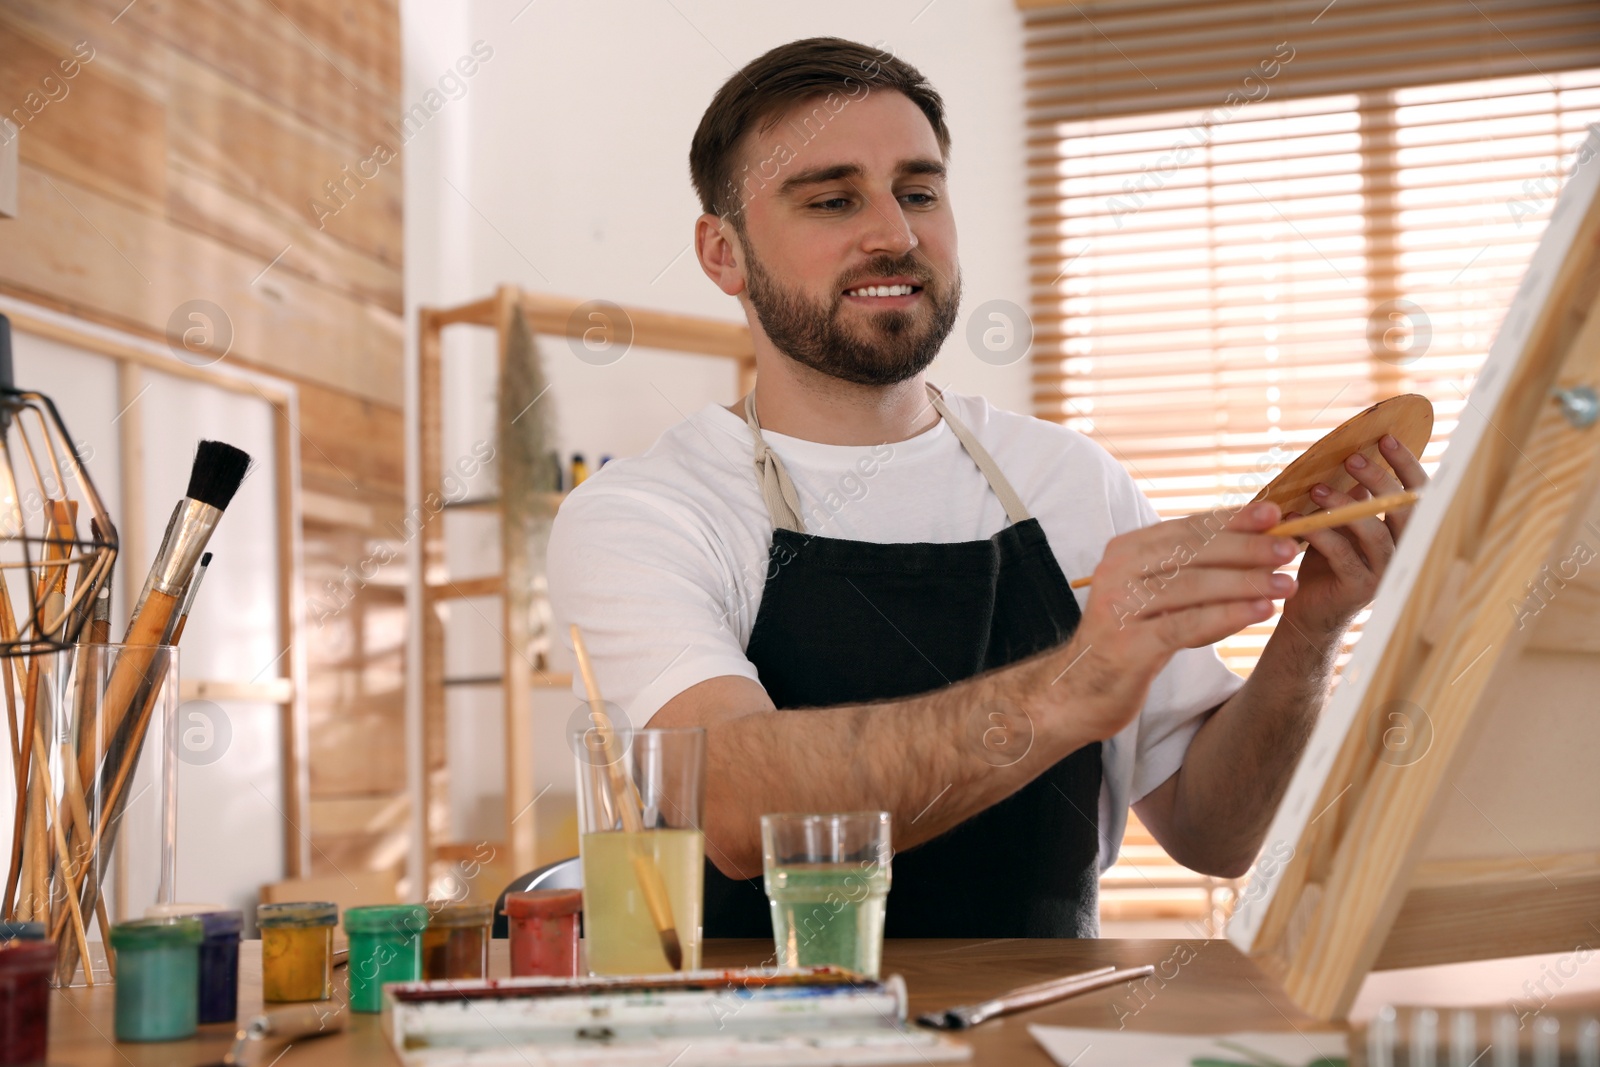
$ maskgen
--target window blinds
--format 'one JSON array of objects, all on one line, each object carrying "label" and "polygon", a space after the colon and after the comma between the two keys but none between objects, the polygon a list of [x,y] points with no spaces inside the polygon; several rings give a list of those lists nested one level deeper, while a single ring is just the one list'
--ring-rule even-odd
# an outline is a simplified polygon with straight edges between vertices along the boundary
[{"label": "window blinds", "polygon": [[[1447,441],[1588,124],[1600,120],[1600,6],[1583,3],[1425,2],[1160,3],[1120,2],[1035,10],[1027,13],[1028,164],[1035,413],[1087,432],[1121,461],[1165,518],[1245,501],[1313,441],[1370,403],[1401,392],[1421,392],[1436,405],[1436,433],[1423,458],[1431,470]],[[1231,668],[1247,673],[1276,620],[1240,633],[1222,649]]]}]

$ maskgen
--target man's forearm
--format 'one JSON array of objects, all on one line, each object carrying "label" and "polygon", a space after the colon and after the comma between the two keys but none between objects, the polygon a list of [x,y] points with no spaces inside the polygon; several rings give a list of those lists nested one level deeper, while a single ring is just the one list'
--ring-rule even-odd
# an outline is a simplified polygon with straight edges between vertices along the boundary
[{"label": "man's forearm", "polygon": [[707,855],[726,875],[751,878],[761,872],[759,817],[762,812],[886,810],[891,814],[893,848],[900,851],[930,839],[1014,793],[1061,758],[1093,739],[1076,737],[1060,716],[1052,716],[1055,726],[1024,713],[1020,694],[1038,689],[1038,672],[1053,669],[1046,655],[902,701],[748,714],[708,726]]},{"label": "man's forearm", "polygon": [[1176,859],[1188,867],[1223,876],[1241,876],[1255,859],[1328,694],[1343,631],[1308,636],[1285,619],[1275,630],[1245,685],[1218,709],[1194,736],[1176,779],[1169,818],[1173,839],[1184,843]]}]

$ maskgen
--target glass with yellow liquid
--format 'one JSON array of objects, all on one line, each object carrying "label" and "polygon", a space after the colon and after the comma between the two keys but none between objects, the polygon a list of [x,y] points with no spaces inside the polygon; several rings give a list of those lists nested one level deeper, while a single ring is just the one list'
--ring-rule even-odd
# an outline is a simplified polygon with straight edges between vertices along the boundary
[{"label": "glass with yellow liquid", "polygon": [[[686,970],[700,967],[704,847],[702,830],[706,733],[701,728],[617,730],[609,753],[595,727],[572,734],[576,757],[586,956],[591,975],[664,973],[672,970],[648,901],[646,883],[659,876]],[[638,800],[620,792],[607,754],[615,754],[618,768],[626,768]],[[628,830],[621,804],[636,804],[638,830]]]}]

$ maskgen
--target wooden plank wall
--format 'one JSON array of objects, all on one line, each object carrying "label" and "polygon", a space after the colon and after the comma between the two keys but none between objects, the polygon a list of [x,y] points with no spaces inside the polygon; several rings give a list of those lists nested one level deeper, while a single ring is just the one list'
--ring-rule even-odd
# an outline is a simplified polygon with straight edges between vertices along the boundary
[{"label": "wooden plank wall", "polygon": [[0,139],[19,143],[18,218],[0,221],[0,291],[162,341],[176,308],[190,300],[207,300],[222,309],[233,335],[226,359],[284,376],[298,385],[308,638],[311,796],[309,866],[300,875],[403,868],[406,817],[401,686],[405,622],[400,527],[403,505],[402,175],[393,121],[400,113],[401,55],[398,5],[395,0],[7,0],[0,8],[0,120]]}]

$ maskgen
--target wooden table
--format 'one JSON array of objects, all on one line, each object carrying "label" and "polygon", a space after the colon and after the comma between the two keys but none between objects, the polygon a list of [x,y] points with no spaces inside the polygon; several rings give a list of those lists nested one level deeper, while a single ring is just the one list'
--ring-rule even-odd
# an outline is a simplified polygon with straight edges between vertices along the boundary
[{"label": "wooden table", "polygon": [[[905,976],[913,1013],[981,1000],[1011,988],[1103,964],[1155,964],[1158,973],[1144,982],[1095,991],[1072,1000],[989,1022],[963,1035],[974,1046],[974,1064],[1051,1065],[1050,1060],[1025,1029],[1028,1023],[1097,1027],[1182,1031],[1318,1029],[1318,1025],[1295,1010],[1269,980],[1226,941],[1099,940],[888,940],[884,946],[884,971]],[[52,998],[50,1064],[79,1067],[182,1067],[219,1062],[232,1039],[231,1026],[203,1026],[197,1039],[163,1044],[113,1043],[113,988],[62,990]],[[374,1015],[352,1015],[347,1032],[295,1043],[280,1067],[396,1063]],[[706,966],[760,965],[771,957],[771,942],[750,940],[707,941],[702,959]],[[241,1019],[260,1010],[260,941],[245,941],[241,953]],[[492,943],[491,975],[508,975],[507,942]],[[283,1050],[273,1045],[262,1058],[263,1067]]]}]

